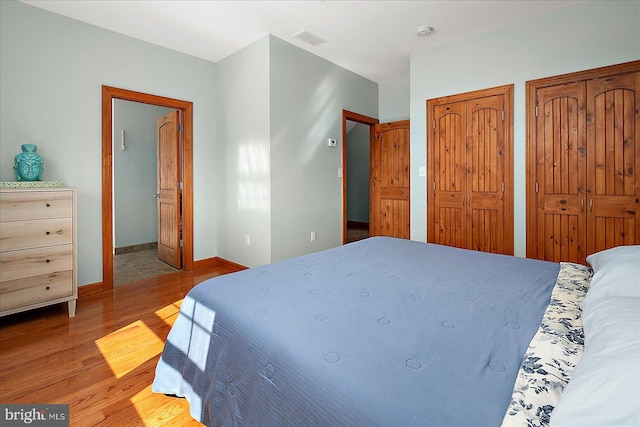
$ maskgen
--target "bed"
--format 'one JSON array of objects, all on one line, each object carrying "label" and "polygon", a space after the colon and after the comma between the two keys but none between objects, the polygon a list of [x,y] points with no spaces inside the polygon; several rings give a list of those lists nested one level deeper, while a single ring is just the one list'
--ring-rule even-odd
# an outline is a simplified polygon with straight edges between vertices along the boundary
[{"label": "bed", "polygon": [[[152,391],[188,399],[192,417],[209,426],[450,426],[555,425],[554,407],[560,413],[557,425],[575,425],[576,413],[584,418],[584,395],[605,395],[592,380],[592,370],[582,374],[586,385],[580,386],[580,360],[594,358],[585,351],[581,304],[617,298],[626,303],[627,316],[621,316],[626,339],[640,336],[639,300],[610,292],[586,300],[593,272],[590,267],[567,263],[555,263],[477,252],[395,238],[375,237],[347,245],[211,279],[196,286],[186,296],[156,368]],[[623,349],[626,364],[615,362],[637,381],[608,392],[625,397],[614,406],[621,411],[622,422],[639,421],[640,348]],[[633,264],[640,259],[640,247],[634,247],[624,278],[633,277]],[[563,405],[564,395],[575,370],[578,386]],[[597,353],[593,365],[602,368],[602,360],[613,357]],[[638,292],[640,285],[632,283],[628,292]],[[606,383],[611,372],[601,374]],[[593,411],[602,412],[598,402]]]}]

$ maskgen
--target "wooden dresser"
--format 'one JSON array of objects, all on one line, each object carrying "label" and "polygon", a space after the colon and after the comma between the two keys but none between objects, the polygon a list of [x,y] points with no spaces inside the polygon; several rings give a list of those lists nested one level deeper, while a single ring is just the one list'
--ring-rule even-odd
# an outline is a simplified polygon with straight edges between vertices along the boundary
[{"label": "wooden dresser", "polygon": [[71,188],[36,189],[0,189],[0,316],[6,315],[53,304],[68,302],[69,317],[75,316],[77,296],[76,201],[76,190]]}]

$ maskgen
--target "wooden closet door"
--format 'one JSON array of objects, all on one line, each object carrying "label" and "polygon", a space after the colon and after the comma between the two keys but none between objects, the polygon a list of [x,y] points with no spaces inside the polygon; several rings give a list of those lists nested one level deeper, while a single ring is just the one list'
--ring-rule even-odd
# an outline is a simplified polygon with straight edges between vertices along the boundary
[{"label": "wooden closet door", "polygon": [[467,126],[466,101],[434,106],[433,115],[434,124],[432,143],[429,147],[433,180],[433,189],[427,189],[429,196],[428,204],[431,208],[430,213],[433,221],[428,221],[428,229],[429,241],[434,243],[463,248],[467,246],[466,211],[466,138]]},{"label": "wooden closet door", "polygon": [[588,173],[589,178],[588,185],[589,200],[588,213],[588,254],[616,246],[638,244],[640,240],[640,222],[638,215],[640,204],[638,198],[640,186],[640,146],[638,133],[640,129],[640,72],[587,81],[587,114],[589,119],[587,125]]},{"label": "wooden closet door", "polygon": [[640,60],[527,82],[528,113],[527,118],[527,256],[556,262],[569,261],[585,264],[588,255],[614,246],[640,244],[640,221],[637,214],[640,209],[640,145],[638,133],[640,126]]},{"label": "wooden closet door", "polygon": [[513,216],[512,149],[513,84],[494,88],[427,100],[427,122],[432,128],[427,134],[427,241],[440,244],[494,253],[513,254]]},{"label": "wooden closet door", "polygon": [[467,126],[467,159],[466,164],[467,186],[467,216],[466,221],[468,225],[467,240],[467,248],[486,252],[499,253],[509,253],[505,249],[505,211],[504,206],[505,178],[505,130],[503,124],[502,116],[504,109],[503,96],[497,96],[475,99],[467,102],[468,121]]},{"label": "wooden closet door", "polygon": [[535,258],[558,262],[563,261],[584,263],[586,255],[586,229],[585,210],[586,168],[585,99],[586,95],[584,82],[580,82],[538,89],[536,93],[536,138],[535,165],[537,179],[536,183],[537,251]]}]

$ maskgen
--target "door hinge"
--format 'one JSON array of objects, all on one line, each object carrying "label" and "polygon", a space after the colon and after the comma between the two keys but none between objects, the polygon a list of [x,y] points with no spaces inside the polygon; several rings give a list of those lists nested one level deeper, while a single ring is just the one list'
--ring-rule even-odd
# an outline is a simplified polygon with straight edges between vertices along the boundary
[{"label": "door hinge", "polygon": [[183,188],[183,182],[179,182],[179,188],[182,192]]},{"label": "door hinge", "polygon": [[538,193],[539,191],[539,184],[537,181],[535,184],[535,192]]},{"label": "door hinge", "polygon": [[505,184],[506,183],[502,182],[502,191],[504,194],[505,190]]},{"label": "door hinge", "polygon": [[433,129],[436,129],[436,122],[437,121],[433,120]]},{"label": "door hinge", "polygon": [[183,246],[183,241],[184,240],[180,239],[179,244],[182,249]]},{"label": "door hinge", "polygon": [[536,106],[535,111],[535,116],[538,117],[539,112],[538,107],[539,106]]},{"label": "door hinge", "polygon": [[178,123],[177,125],[177,129],[180,133],[183,129],[183,128],[182,124]]},{"label": "door hinge", "polygon": [[433,191],[437,190],[436,189],[436,184],[434,180],[433,185]]},{"label": "door hinge", "polygon": [[503,110],[502,112],[502,121],[506,120],[505,119],[505,114]]}]

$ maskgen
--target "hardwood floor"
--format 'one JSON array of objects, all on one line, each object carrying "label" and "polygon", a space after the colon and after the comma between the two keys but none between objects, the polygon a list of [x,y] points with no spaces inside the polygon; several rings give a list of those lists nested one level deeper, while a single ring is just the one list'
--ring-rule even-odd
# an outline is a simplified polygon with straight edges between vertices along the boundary
[{"label": "hardwood floor", "polygon": [[200,426],[188,413],[188,403],[183,399],[173,398],[150,392],[155,369],[167,335],[176,318],[182,299],[191,288],[205,279],[236,271],[228,267],[216,267],[187,272],[182,271],[144,280],[120,287],[115,287],[113,291],[83,298],[78,301],[76,317],[68,318],[66,304],[47,307],[42,309],[0,318],[0,403],[70,404],[70,426]]}]

